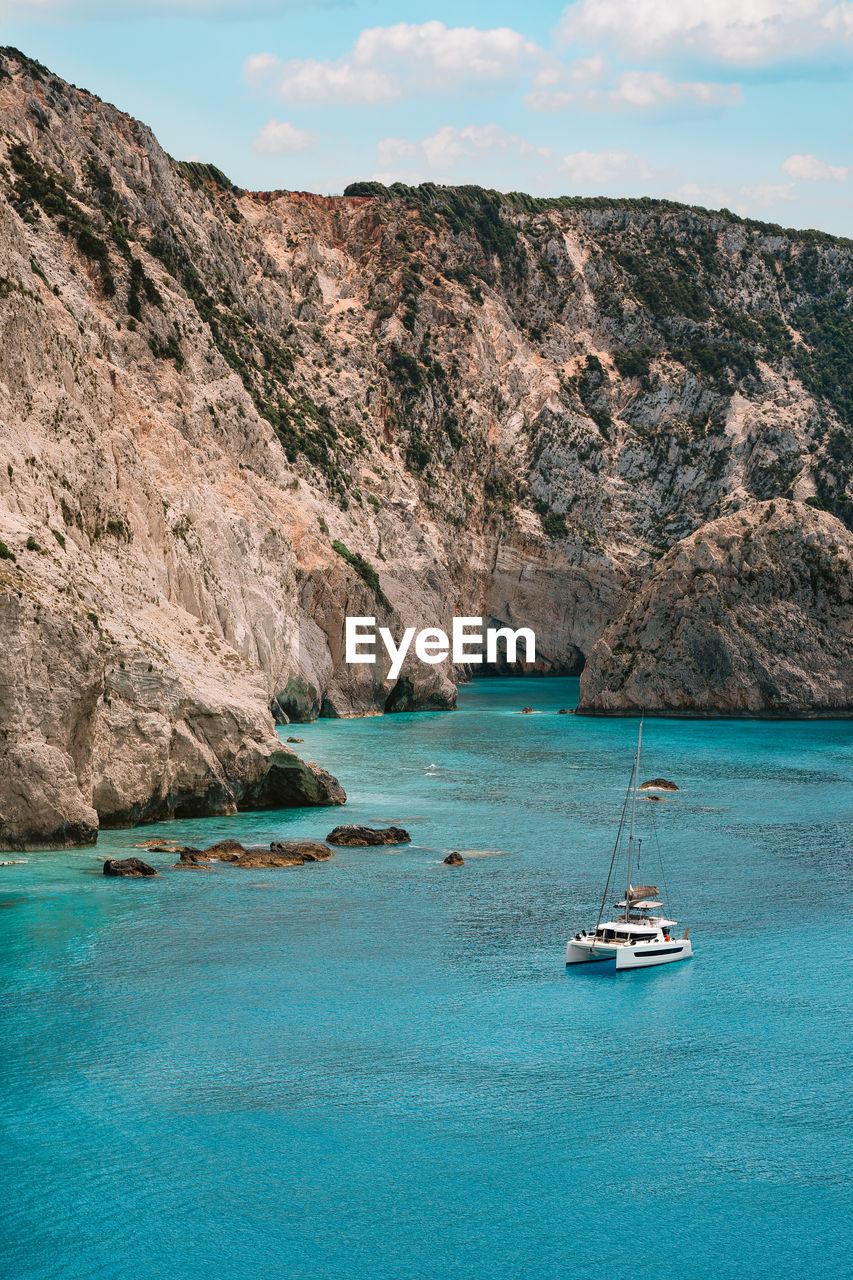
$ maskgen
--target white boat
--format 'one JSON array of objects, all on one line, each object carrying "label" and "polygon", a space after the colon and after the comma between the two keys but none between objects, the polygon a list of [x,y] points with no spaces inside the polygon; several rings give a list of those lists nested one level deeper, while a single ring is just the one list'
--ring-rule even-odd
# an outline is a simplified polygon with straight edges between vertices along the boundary
[{"label": "white boat", "polygon": [[[657,885],[631,885],[632,869],[639,866],[642,850],[642,839],[634,835],[643,725],[641,720],[637,748],[598,918],[594,929],[581,931],[568,941],[566,948],[566,965],[615,961],[616,970],[640,969],[687,959],[693,954],[688,928],[678,937],[677,921],[665,916]],[[622,913],[614,919],[602,921],[606,901],[618,866],[620,842],[630,804],[630,828],[627,842],[625,890],[624,899],[614,904]]]}]

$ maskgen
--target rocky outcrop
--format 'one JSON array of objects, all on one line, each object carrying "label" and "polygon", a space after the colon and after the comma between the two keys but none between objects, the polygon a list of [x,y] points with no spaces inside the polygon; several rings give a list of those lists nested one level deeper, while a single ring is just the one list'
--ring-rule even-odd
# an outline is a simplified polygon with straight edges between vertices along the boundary
[{"label": "rocky outcrop", "polygon": [[679,787],[672,781],[662,778],[656,778],[642,782],[639,788],[640,790],[653,789],[658,789],[670,791],[678,791]]},{"label": "rocky outcrop", "polygon": [[383,709],[386,714],[430,710],[451,710],[456,707],[457,689],[440,671],[433,676],[422,675],[417,679],[404,675],[399,677],[390,689],[384,702]]},{"label": "rocky outcrop", "polygon": [[249,848],[242,855],[232,860],[231,865],[240,868],[259,868],[302,865],[306,863],[326,860],[334,856],[332,851],[324,842],[309,840],[286,840],[272,843],[269,847],[262,846]]},{"label": "rocky outcrop", "polygon": [[232,861],[246,853],[246,847],[240,842],[234,839],[224,839],[204,848],[201,854],[203,858],[221,861]]},{"label": "rocky outcrop", "polygon": [[10,49],[0,59],[0,711],[0,845],[15,847],[92,842],[100,825],[341,798],[326,776],[282,752],[268,709],[286,721],[452,707],[455,670],[407,659],[395,681],[387,658],[354,667],[344,662],[344,617],[370,616],[400,637],[405,626],[449,628],[453,614],[537,632],[537,671],[575,672],[669,547],[720,516],[787,493],[851,520],[850,363],[837,328],[850,315],[850,245],[815,232],[800,234],[661,201],[541,200],[462,188],[356,186],[342,197],[240,191],[213,165],[171,160],[145,126]]},{"label": "rocky outcrop", "polygon": [[147,877],[159,875],[156,869],[137,857],[131,857],[124,859],[106,859],[103,865],[103,872],[104,876],[123,877]]},{"label": "rocky outcrop", "polygon": [[848,716],[853,714],[853,535],[834,517],[797,502],[778,501],[754,505],[710,523],[667,553],[617,622],[611,625],[594,648],[581,679],[580,713],[760,716]]},{"label": "rocky outcrop", "polygon": [[464,865],[464,859],[457,851],[453,851],[443,859],[443,864],[451,866],[460,866]]},{"label": "rocky outcrop", "polygon": [[408,843],[412,840],[410,834],[404,829],[394,826],[386,828],[371,828],[360,825],[353,824],[336,826],[326,837],[327,842],[338,846],[359,847],[387,845]]},{"label": "rocky outcrop", "polygon": [[316,764],[304,762],[276,737],[260,679],[236,654],[213,655],[184,628],[169,636],[174,620],[167,608],[146,614],[127,627],[102,624],[98,615],[75,608],[69,616],[58,586],[36,590],[27,574],[0,561],[0,721],[4,727],[0,747],[0,847],[18,849],[95,842],[98,827],[128,827],[140,822],[287,806],[343,804],[346,797],[338,782]]}]

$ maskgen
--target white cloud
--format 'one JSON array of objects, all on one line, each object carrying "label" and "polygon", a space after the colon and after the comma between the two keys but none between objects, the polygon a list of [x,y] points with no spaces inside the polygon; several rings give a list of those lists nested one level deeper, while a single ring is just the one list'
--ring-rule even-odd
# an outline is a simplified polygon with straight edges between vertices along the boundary
[{"label": "white cloud", "polygon": [[252,143],[252,148],[257,154],[270,155],[291,154],[307,150],[317,143],[317,135],[308,130],[301,129],[289,122],[270,119],[259,131]]},{"label": "white cloud", "polygon": [[819,181],[832,180],[838,182],[845,182],[850,176],[852,171],[849,167],[830,165],[809,154],[793,154],[783,162],[782,169],[790,177],[797,180],[812,181]]},{"label": "white cloud", "polygon": [[564,12],[559,31],[565,41],[611,42],[632,55],[646,55],[666,50],[688,50],[704,56],[710,55],[734,63],[747,64],[794,56],[826,44],[853,37],[853,5],[847,0],[575,0]]},{"label": "white cloud", "polygon": [[611,185],[614,181],[629,177],[647,180],[651,175],[651,169],[648,163],[640,157],[624,151],[611,149],[599,152],[582,151],[561,156],[558,167],[559,172],[567,175],[573,183],[582,186],[596,186]]},{"label": "white cloud", "polygon": [[736,85],[723,85],[701,82],[674,82],[660,72],[635,70],[623,73],[615,89],[611,90],[609,96],[612,101],[635,107],[654,107],[686,99],[705,105],[737,105],[743,101],[740,87]]},{"label": "white cloud", "polygon": [[609,110],[617,109],[642,110],[687,103],[710,106],[737,106],[744,100],[739,86],[690,81],[677,83],[659,71],[632,70],[624,71],[610,87],[604,84],[608,65],[602,56],[576,60],[564,68],[551,64],[534,77],[532,89],[525,99],[525,104],[530,109],[542,112],[553,112],[573,108],[584,110]]},{"label": "white cloud", "polygon": [[769,207],[784,201],[789,201],[795,198],[794,183],[778,184],[763,182],[752,185],[745,185],[740,187],[740,194],[753,204]]},{"label": "white cloud", "polygon": [[564,189],[566,185],[598,189],[616,183],[650,180],[652,167],[641,157],[622,150],[584,151],[562,154],[551,147],[538,145],[495,124],[462,126],[445,126],[417,141],[395,137],[386,138],[377,145],[377,179],[385,182],[434,180],[451,182],[464,164],[464,180],[518,188],[523,184],[536,189],[554,191]]},{"label": "white cloud", "polygon": [[335,63],[310,59],[282,63],[267,54],[248,59],[246,70],[248,81],[255,87],[271,87],[283,100],[296,105],[375,105],[389,102],[402,96],[402,90],[389,75],[369,67],[358,67],[347,61]]},{"label": "white cloud", "polygon": [[362,30],[349,52],[339,60],[296,59],[284,62],[267,53],[250,56],[245,68],[248,81],[256,87],[271,88],[287,102],[302,105],[355,104],[373,105],[392,101],[412,92],[431,93],[496,86],[539,64],[545,56],[540,47],[513,29],[450,28],[438,20],[419,24],[402,23]]},{"label": "white cloud", "polygon": [[712,209],[717,209],[730,206],[733,199],[731,192],[721,187],[703,186],[694,182],[685,182],[671,192],[671,198],[677,201],[693,205],[697,205]]},{"label": "white cloud", "polygon": [[501,152],[520,157],[538,156],[549,161],[555,155],[551,148],[537,146],[495,124],[486,125],[444,126],[417,142],[395,137],[386,138],[377,144],[377,164],[387,171],[391,171],[399,160],[418,162],[421,168],[433,172],[446,172],[458,166],[461,161]]}]

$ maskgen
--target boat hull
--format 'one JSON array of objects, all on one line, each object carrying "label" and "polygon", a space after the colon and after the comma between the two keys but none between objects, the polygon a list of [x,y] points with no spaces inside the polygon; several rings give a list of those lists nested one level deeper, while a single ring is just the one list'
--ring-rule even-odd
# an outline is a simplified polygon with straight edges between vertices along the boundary
[{"label": "boat hull", "polygon": [[644,944],[634,947],[630,946],[620,947],[616,954],[616,969],[621,970],[645,968],[684,960],[692,956],[692,944],[687,937],[667,942]]},{"label": "boat hull", "polygon": [[579,944],[573,941],[568,941],[566,949],[566,965],[614,960],[614,953],[612,949],[605,950],[599,946],[594,949],[588,944]]},{"label": "boat hull", "polygon": [[566,965],[597,962],[615,961],[616,970],[641,969],[675,962],[692,957],[692,942],[686,938],[643,943],[633,946],[625,944],[610,946],[588,939],[568,941],[566,949]]}]

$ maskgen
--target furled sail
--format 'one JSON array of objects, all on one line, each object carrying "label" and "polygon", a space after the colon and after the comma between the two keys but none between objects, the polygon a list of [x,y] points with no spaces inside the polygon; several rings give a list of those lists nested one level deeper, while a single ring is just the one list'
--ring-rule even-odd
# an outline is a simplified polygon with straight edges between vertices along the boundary
[{"label": "furled sail", "polygon": [[659,891],[657,887],[652,885],[642,885],[638,886],[629,886],[629,901],[634,902],[641,900],[654,898],[658,895]]}]

